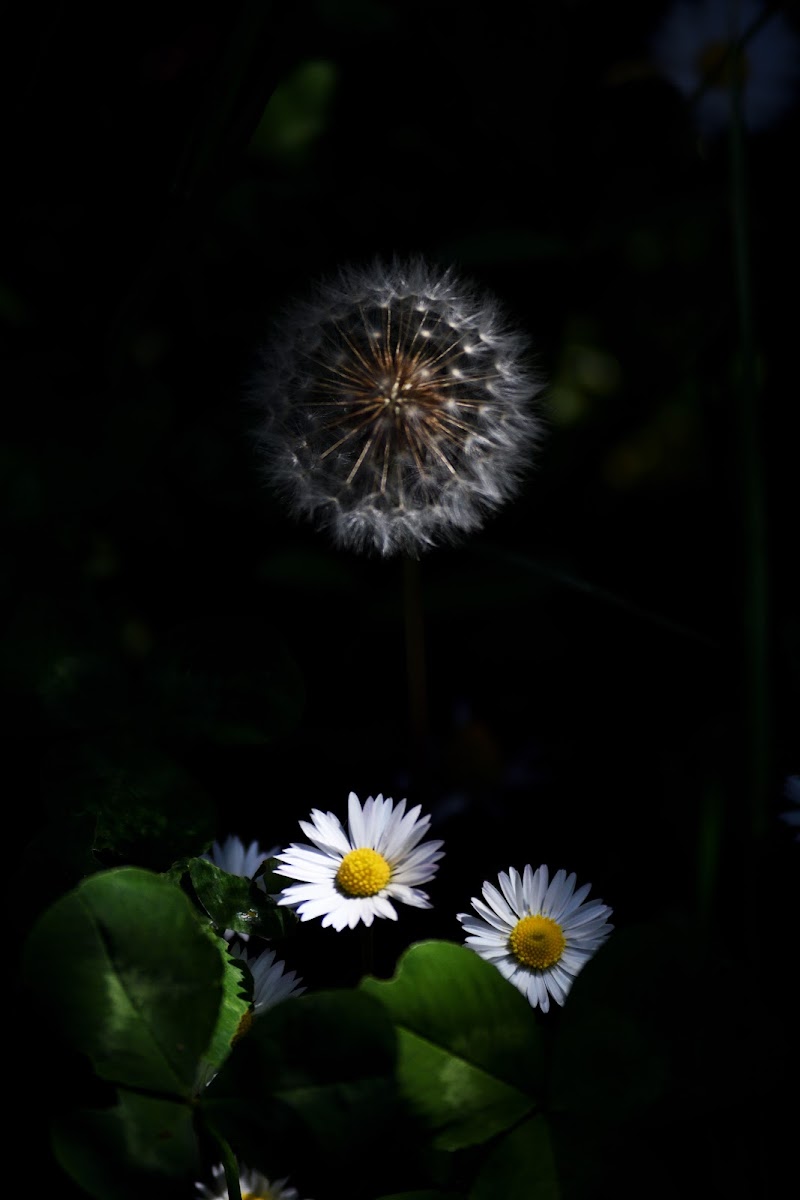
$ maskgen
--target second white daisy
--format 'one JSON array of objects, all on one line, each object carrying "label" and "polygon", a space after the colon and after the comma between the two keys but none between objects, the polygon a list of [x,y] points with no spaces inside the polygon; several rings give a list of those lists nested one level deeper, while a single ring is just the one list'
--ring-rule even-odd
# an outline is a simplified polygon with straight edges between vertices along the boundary
[{"label": "second white daisy", "polygon": [[526,996],[532,1006],[548,1013],[551,996],[562,1007],[577,974],[608,937],[613,929],[606,919],[613,911],[600,901],[584,902],[592,886],[588,883],[575,891],[576,876],[559,869],[549,883],[548,867],[544,864],[535,871],[527,864],[522,875],[513,868],[498,875],[500,890],[489,882],[483,884],[483,900],[473,897],[471,902],[478,916],[463,913],[456,915],[467,934],[466,943],[479,955],[496,966],[503,975]]},{"label": "second white daisy", "polygon": [[[271,1182],[261,1173],[245,1166],[241,1166],[239,1182],[243,1200],[299,1200],[299,1193],[296,1188],[288,1186],[288,1177]],[[224,1169],[221,1164],[216,1164],[212,1169],[213,1182],[210,1186],[199,1182],[195,1184],[197,1195],[203,1200],[228,1200],[229,1194],[226,1183]]]},{"label": "second white daisy", "polygon": [[335,814],[312,809],[311,822],[298,822],[313,845],[295,844],[276,856],[280,864],[274,873],[299,881],[282,890],[277,903],[294,909],[302,921],[321,917],[323,926],[332,926],[338,931],[362,922],[369,927],[377,916],[398,920],[392,900],[421,908],[431,908],[427,894],[419,888],[434,877],[443,854],[441,840],[422,842],[430,826],[430,816],[420,817],[420,805],[406,812],[406,801],[368,797],[363,806],[352,791],[348,800],[348,826],[346,831]]}]

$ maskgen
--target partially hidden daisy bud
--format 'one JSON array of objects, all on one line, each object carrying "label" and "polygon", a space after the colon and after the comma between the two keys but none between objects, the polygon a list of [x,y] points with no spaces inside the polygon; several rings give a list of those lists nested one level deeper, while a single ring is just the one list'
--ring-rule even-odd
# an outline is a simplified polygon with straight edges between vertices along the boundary
[{"label": "partially hidden daisy bud", "polygon": [[529,364],[527,339],[510,326],[497,301],[458,277],[453,269],[434,269],[420,259],[342,268],[336,277],[319,283],[315,295],[288,310],[265,350],[249,396],[260,414],[255,436],[264,456],[266,476],[296,517],[309,519],[340,547],[388,556],[401,552],[411,556],[480,528],[485,517],[517,493],[542,428],[531,404],[542,385]]},{"label": "partially hidden daisy bud", "polygon": [[575,978],[586,963],[607,939],[614,927],[606,922],[613,910],[599,901],[584,903],[590,890],[590,883],[575,890],[576,876],[559,869],[549,883],[548,867],[544,864],[535,871],[527,864],[522,875],[513,868],[499,874],[499,889],[489,882],[483,884],[483,900],[473,897],[471,903],[478,915],[461,913],[457,917],[467,934],[466,944],[483,958],[495,965],[504,977],[526,996],[532,1006],[548,1013],[551,996],[562,1007]]},{"label": "partially hidden daisy bud", "polygon": [[303,994],[307,989],[302,984],[302,980],[295,971],[286,971],[285,961],[281,960],[276,961],[276,953],[273,949],[267,948],[258,953],[249,952],[240,941],[232,941],[229,947],[230,954],[247,965],[253,978],[254,991],[253,998],[253,1012],[256,1018],[285,999]]},{"label": "partially hidden daisy bud", "polygon": [[246,846],[238,836],[230,835],[222,842],[214,841],[210,852],[201,856],[228,873],[239,877],[252,879],[263,862],[277,854],[281,847],[275,846],[267,850],[262,850],[257,840]]},{"label": "partially hidden daisy bud", "polygon": [[[271,1182],[267,1177],[255,1170],[242,1166],[240,1170],[239,1181],[243,1200],[300,1200],[299,1193],[296,1188],[289,1186],[288,1177]],[[203,1200],[229,1200],[229,1194],[226,1183],[224,1168],[220,1163],[211,1169],[212,1181],[211,1185],[196,1182],[195,1187],[198,1196]]]},{"label": "partially hidden daisy bud", "polygon": [[398,920],[393,901],[421,908],[431,908],[427,894],[419,888],[434,877],[443,854],[441,840],[422,841],[430,826],[430,816],[420,817],[420,805],[406,812],[406,800],[395,805],[392,798],[368,797],[363,806],[352,791],[348,801],[348,826],[346,831],[335,814],[312,809],[310,822],[298,822],[313,845],[295,844],[276,856],[280,864],[274,873],[299,881],[282,890],[276,903],[295,909],[302,922],[321,917],[323,927],[332,926],[338,931],[362,923],[369,927],[376,916]]}]

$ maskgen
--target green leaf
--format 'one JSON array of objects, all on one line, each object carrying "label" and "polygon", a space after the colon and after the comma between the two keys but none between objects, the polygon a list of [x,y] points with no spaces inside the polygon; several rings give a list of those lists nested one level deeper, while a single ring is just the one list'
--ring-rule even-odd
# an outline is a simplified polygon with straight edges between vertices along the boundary
[{"label": "green leaf", "polygon": [[464,1200],[463,1194],[450,1191],[446,1192],[430,1190],[423,1190],[421,1191],[407,1191],[379,1197],[378,1200]]},{"label": "green leaf", "polygon": [[499,1196],[505,1200],[560,1200],[561,1194],[548,1124],[542,1116],[534,1116],[501,1138],[491,1150],[469,1194],[469,1200],[495,1200]]},{"label": "green leaf", "polygon": [[250,152],[280,159],[301,160],[325,130],[337,76],[336,65],[330,62],[321,60],[302,63],[278,85],[271,97],[250,143]]},{"label": "green leaf", "polygon": [[399,1075],[405,1095],[434,1134],[434,1145],[442,1149],[456,1149],[484,1142],[535,1109],[541,1088],[541,1059],[538,1028],[533,1011],[525,998],[490,965],[468,948],[443,941],[429,941],[412,946],[401,958],[393,981],[363,980],[360,987],[383,1003],[398,1028]]},{"label": "green leaf", "polygon": [[663,1012],[663,997],[674,984],[674,962],[665,950],[671,939],[667,929],[643,928],[618,929],[581,971],[573,985],[560,1019],[553,1049],[548,1109],[576,1116],[592,1116],[607,1123],[640,1116],[663,1096],[671,1075],[668,1031],[658,1028],[659,1014]]},{"label": "green leaf", "polygon": [[229,1055],[235,1038],[242,1031],[243,1023],[251,1010],[253,983],[249,968],[240,960],[229,954],[223,942],[219,946],[225,950],[225,970],[223,976],[223,992],[216,1025],[207,1051],[197,1070],[196,1089],[199,1093],[214,1076]]},{"label": "green leaf", "polygon": [[[334,1178],[371,1181],[370,1196],[406,1187],[414,1176],[408,1173],[424,1147],[424,1139],[398,1093],[395,1078],[396,1047],[394,1029],[383,1006],[358,990],[318,992],[287,999],[258,1018],[198,1102],[211,1124],[236,1147],[241,1159],[271,1176],[294,1175],[299,1161],[314,1178],[306,1179],[307,1192],[321,1191]],[[403,1156],[386,1155],[386,1146],[404,1145]]]},{"label": "green leaf", "polygon": [[231,930],[272,940],[285,935],[294,916],[282,908],[253,881],[227,873],[207,859],[193,858],[187,862],[188,873],[197,898],[219,931]]},{"label": "green leaf", "polygon": [[183,1104],[120,1090],[117,1105],[105,1110],[76,1110],[58,1118],[52,1125],[52,1142],[55,1155],[63,1169],[91,1196],[99,1200],[141,1200],[142,1195],[151,1200],[167,1200],[176,1194],[176,1180],[198,1178],[200,1167],[191,1109]]},{"label": "green leaf", "polygon": [[188,898],[171,882],[138,868],[121,868],[91,876],[53,905],[35,923],[24,949],[24,979],[46,1012],[47,1018],[71,1047],[90,1058],[99,1077],[120,1084],[188,1098],[193,1092],[199,1064],[218,1037],[226,961],[224,943],[202,927]]}]

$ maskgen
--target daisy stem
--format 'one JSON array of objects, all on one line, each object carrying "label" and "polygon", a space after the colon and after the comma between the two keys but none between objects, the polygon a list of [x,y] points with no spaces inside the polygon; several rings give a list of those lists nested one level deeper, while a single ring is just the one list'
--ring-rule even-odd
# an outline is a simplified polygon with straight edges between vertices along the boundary
[{"label": "daisy stem", "polygon": [[361,973],[363,977],[374,973],[374,952],[373,927],[369,926],[361,925],[360,929],[361,949]]},{"label": "daisy stem", "polygon": [[734,259],[740,335],[740,355],[736,383],[736,408],[740,485],[742,605],[740,614],[742,719],[743,723],[743,770],[750,833],[754,844],[759,846],[766,828],[765,811],[769,751],[766,521],[759,413],[759,392],[754,329],[749,243],[749,223],[744,134],[739,87],[732,88],[732,117],[730,127],[731,199]]},{"label": "daisy stem", "polygon": [[[738,651],[736,687],[737,705],[733,730],[737,749],[736,775],[741,778],[743,819],[742,868],[750,876],[755,869],[754,899],[759,897],[764,834],[766,829],[770,747],[769,706],[767,539],[763,467],[759,414],[759,390],[753,310],[745,142],[741,89],[735,76],[731,94],[731,120],[729,124],[731,213],[734,265],[739,324],[739,356],[735,380],[735,414],[740,485],[738,491],[741,556],[741,601],[735,640]],[[760,1195],[772,1190],[768,1183],[769,1157],[764,1151],[766,1132],[764,1121],[757,1111],[752,1133]],[[753,1073],[752,1085],[756,1095],[764,1094],[763,1055],[759,1037],[751,1031],[744,1054]],[[758,954],[761,913],[756,899],[746,906],[743,934],[755,955],[751,970],[759,972]]]},{"label": "daisy stem", "polygon": [[228,1200],[242,1200],[237,1159],[226,1139],[220,1134],[209,1119],[207,1113],[202,1113],[201,1119],[209,1139],[214,1143],[225,1172]]}]

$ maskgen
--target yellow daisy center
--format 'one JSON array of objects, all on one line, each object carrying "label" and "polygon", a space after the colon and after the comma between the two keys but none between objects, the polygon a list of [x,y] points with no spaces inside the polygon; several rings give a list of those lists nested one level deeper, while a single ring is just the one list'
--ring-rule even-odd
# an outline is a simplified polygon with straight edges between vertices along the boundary
[{"label": "yellow daisy center", "polygon": [[336,883],[347,895],[364,897],[374,895],[381,891],[389,881],[391,874],[391,869],[385,858],[372,848],[360,848],[351,851],[344,856],[336,874]]},{"label": "yellow daisy center", "polygon": [[519,962],[531,968],[542,970],[549,968],[556,964],[562,956],[566,943],[563,932],[559,924],[550,918],[540,915],[529,915],[519,920],[510,933],[509,942],[511,951]]}]

